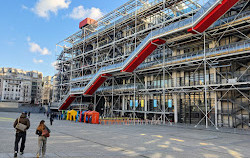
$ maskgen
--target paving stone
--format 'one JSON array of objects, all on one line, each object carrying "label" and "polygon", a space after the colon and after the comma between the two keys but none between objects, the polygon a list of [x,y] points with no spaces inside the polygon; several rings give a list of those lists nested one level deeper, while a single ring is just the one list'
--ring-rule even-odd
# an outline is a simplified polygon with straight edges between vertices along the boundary
[{"label": "paving stone", "polygon": [[32,158],[36,156],[36,154],[34,153],[25,153],[21,156],[19,157],[22,157],[27,158],[32,157]]},{"label": "paving stone", "polygon": [[[27,132],[27,137],[25,150],[25,154],[22,156],[18,156],[19,158],[34,157],[37,150],[38,136],[34,134],[40,120],[44,119],[51,131],[51,135],[47,140],[47,152],[46,154],[48,158],[58,157],[67,158],[116,158],[139,157],[150,157],[154,158],[161,157],[165,158],[169,157],[188,158],[217,157],[250,157],[249,147],[250,145],[250,135],[217,132],[209,130],[199,130],[181,127],[170,127],[154,125],[100,125],[77,123],[64,120],[55,120],[53,126],[49,126],[49,120],[42,114],[32,114],[30,119],[31,123],[31,127]],[[6,158],[13,157],[14,153],[13,152],[15,136],[15,131],[13,127],[13,121],[0,121],[0,153],[1,151],[0,158],[2,157]],[[17,113],[12,113],[0,112],[1,118],[5,117],[14,120],[21,114]]]},{"label": "paving stone", "polygon": [[46,157],[53,157],[57,158],[61,156],[56,155],[58,154],[52,153],[46,153]]},{"label": "paving stone", "polygon": [[[0,158],[9,158],[10,157],[8,153],[0,153]],[[13,155],[12,156],[13,158]]]}]

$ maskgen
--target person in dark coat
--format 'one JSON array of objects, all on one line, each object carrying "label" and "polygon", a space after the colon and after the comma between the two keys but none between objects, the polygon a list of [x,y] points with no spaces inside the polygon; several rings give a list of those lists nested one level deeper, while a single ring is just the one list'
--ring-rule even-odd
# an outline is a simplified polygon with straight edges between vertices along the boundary
[{"label": "person in dark coat", "polygon": [[53,121],[53,117],[51,115],[50,120],[50,125],[52,126]]},{"label": "person in dark coat", "polygon": [[29,128],[30,126],[30,122],[26,115],[27,115],[26,113],[22,113],[20,117],[16,119],[13,125],[14,128],[16,128],[17,123],[18,125],[18,120],[20,124],[21,123],[27,126],[25,130],[26,131],[22,131],[18,129],[16,129],[15,143],[14,150],[14,157],[17,157],[18,149],[18,145],[21,139],[22,139],[21,144],[20,150],[20,154],[22,155],[24,151],[26,138],[26,132]]},{"label": "person in dark coat", "polygon": [[61,120],[61,114],[59,112],[58,116],[58,119]]}]

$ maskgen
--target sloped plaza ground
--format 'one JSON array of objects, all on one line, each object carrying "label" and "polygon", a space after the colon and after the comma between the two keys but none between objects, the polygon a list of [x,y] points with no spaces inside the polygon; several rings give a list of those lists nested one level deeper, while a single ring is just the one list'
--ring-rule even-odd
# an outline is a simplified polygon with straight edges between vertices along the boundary
[{"label": "sloped plaza ground", "polygon": [[[231,158],[250,157],[250,153],[249,149],[250,143],[250,135],[227,133],[204,130],[200,130],[187,128],[173,127],[169,127],[157,125],[101,125],[77,123],[63,120],[55,120],[53,126],[49,126],[49,120],[42,114],[31,114],[31,128],[28,130],[26,143],[25,154],[18,157],[34,157],[37,149],[37,137],[35,134],[35,130],[40,120],[44,119],[51,130],[51,135],[48,139],[47,146],[47,157],[50,158],[66,157],[93,158],[110,158],[133,157],[171,158],[216,158],[220,157]],[[13,127],[13,121],[21,114],[17,113],[0,112],[0,158],[6,158],[13,157],[14,139],[15,131]]]}]

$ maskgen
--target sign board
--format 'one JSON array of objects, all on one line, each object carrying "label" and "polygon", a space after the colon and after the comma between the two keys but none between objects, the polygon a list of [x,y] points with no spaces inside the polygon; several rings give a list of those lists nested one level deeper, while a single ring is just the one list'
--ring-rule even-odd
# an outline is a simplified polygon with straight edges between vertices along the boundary
[{"label": "sign board", "polygon": [[144,107],[144,100],[141,100],[141,107]]},{"label": "sign board", "polygon": [[133,107],[133,100],[130,100],[130,107]]},{"label": "sign board", "polygon": [[154,107],[157,107],[157,101],[158,100],[154,99]]},{"label": "sign board", "polygon": [[138,100],[135,100],[135,106],[137,109],[138,105]]},{"label": "sign board", "polygon": [[172,99],[168,99],[168,107],[171,108],[172,108]]}]

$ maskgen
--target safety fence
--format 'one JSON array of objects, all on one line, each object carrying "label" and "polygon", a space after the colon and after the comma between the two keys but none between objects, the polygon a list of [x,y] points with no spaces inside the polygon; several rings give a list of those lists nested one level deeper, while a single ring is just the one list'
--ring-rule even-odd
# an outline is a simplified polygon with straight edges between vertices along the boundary
[{"label": "safety fence", "polygon": [[163,121],[161,120],[150,120],[134,119],[100,119],[100,124],[103,125],[162,125],[163,123]]}]

